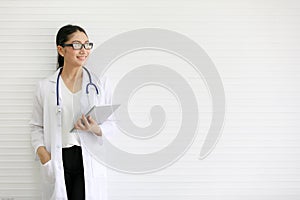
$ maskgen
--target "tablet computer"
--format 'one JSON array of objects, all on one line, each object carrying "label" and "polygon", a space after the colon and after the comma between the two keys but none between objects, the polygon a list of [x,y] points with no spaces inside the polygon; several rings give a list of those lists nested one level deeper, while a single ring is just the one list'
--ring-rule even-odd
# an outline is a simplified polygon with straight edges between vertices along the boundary
[{"label": "tablet computer", "polygon": [[[103,122],[107,120],[107,119],[113,112],[119,108],[120,104],[117,104],[113,105],[109,105],[93,106],[85,115],[87,118],[90,115],[98,124],[102,124]],[[74,127],[69,131],[72,132],[75,130],[75,127]]]}]

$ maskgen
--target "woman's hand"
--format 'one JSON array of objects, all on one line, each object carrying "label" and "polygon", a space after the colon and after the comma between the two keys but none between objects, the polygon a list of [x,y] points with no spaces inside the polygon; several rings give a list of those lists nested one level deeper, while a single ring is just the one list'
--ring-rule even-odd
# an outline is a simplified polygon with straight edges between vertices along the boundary
[{"label": "woman's hand", "polygon": [[97,135],[98,136],[102,136],[102,132],[96,121],[90,116],[86,117],[85,116],[83,113],[82,116],[74,125],[76,129],[85,131],[89,131]]},{"label": "woman's hand", "polygon": [[51,160],[51,154],[46,150],[45,146],[40,146],[37,150],[37,155],[39,156],[41,164],[43,164],[43,165],[49,161]]}]

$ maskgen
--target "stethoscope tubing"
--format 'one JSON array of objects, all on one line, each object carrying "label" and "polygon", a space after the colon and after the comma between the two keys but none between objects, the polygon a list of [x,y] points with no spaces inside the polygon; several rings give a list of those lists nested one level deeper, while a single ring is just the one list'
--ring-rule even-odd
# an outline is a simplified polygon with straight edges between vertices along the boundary
[{"label": "stethoscope tubing", "polygon": [[[84,67],[83,68],[87,73],[89,78],[89,82],[86,86],[86,94],[89,94],[89,86],[93,86],[95,89],[98,96],[99,94],[99,92],[97,87],[92,81],[91,75],[89,71]],[[61,66],[59,69],[58,77],[57,75],[56,90],[56,104],[57,106],[61,105],[59,103],[59,79],[61,75],[62,71],[63,68]]]}]

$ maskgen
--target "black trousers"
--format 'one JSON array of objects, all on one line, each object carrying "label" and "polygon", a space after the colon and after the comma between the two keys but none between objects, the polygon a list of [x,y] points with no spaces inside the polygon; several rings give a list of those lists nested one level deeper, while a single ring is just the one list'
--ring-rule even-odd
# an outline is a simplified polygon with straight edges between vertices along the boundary
[{"label": "black trousers", "polygon": [[73,146],[71,147],[62,149],[62,154],[64,170],[65,183],[67,192],[68,200],[83,200],[85,199],[85,195],[84,174],[84,170],[83,165],[82,152],[81,147],[77,146]]}]

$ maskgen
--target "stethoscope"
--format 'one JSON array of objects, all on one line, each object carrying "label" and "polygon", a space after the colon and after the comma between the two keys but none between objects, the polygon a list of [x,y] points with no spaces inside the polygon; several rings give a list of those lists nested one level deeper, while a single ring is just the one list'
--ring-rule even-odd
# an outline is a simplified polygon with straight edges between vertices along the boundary
[{"label": "stethoscope", "polygon": [[[86,94],[89,94],[89,86],[93,86],[95,89],[98,96],[99,94],[99,92],[97,87],[92,81],[91,75],[89,71],[84,67],[83,68],[87,73],[89,78],[89,82],[86,86]],[[59,70],[58,77],[57,75],[56,91],[56,97],[57,105],[58,109],[60,107],[59,100],[59,79],[61,75],[62,71],[62,66]]]}]

